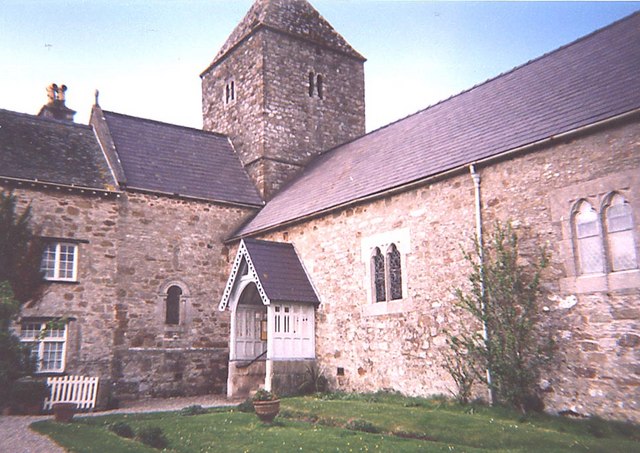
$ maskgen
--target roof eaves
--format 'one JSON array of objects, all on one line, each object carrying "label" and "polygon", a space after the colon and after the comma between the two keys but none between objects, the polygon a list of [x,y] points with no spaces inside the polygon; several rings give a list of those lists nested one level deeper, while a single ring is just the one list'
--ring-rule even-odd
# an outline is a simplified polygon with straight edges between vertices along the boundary
[{"label": "roof eaves", "polygon": [[123,188],[126,191],[150,194],[154,194],[178,198],[188,200],[213,203],[238,207],[255,209],[259,209],[263,207],[263,205],[231,200],[225,200],[216,198],[198,197],[199,196],[186,195],[178,193],[173,193],[159,190],[142,188],[131,186],[127,186]]},{"label": "roof eaves", "polygon": [[382,126],[363,135],[329,149],[319,154],[318,156],[324,155],[333,151],[345,145],[356,141],[364,137],[371,135],[388,128],[409,118],[430,110],[479,88],[498,80],[507,77],[515,71],[548,57],[604,31],[622,22],[629,20],[636,15],[640,15],[640,11],[631,14],[605,26],[595,30],[588,34],[580,37],[571,42],[550,51],[519,65],[488,79],[487,79],[437,102]]},{"label": "roof eaves", "polygon": [[9,182],[13,182],[19,185],[27,184],[40,187],[44,189],[53,188],[58,189],[65,189],[69,191],[76,191],[81,193],[90,192],[95,194],[100,193],[105,195],[114,195],[118,196],[123,193],[123,192],[114,188],[113,189],[107,188],[100,188],[85,186],[70,184],[66,184],[36,179],[28,179],[5,176],[0,176],[0,180],[4,181],[5,183]]}]

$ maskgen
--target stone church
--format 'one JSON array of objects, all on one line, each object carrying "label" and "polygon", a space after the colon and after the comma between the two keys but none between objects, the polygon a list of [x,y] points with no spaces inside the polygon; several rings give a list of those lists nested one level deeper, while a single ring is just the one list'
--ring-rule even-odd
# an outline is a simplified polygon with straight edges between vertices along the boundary
[{"label": "stone church", "polygon": [[[366,392],[389,388],[409,395],[448,394],[455,386],[443,367],[447,328],[458,325],[460,314],[452,288],[464,286],[470,269],[461,252],[497,220],[514,222],[526,261],[538,245],[546,245],[552,254],[543,303],[546,317],[558,329],[559,363],[544,374],[541,384],[547,409],[640,421],[640,14],[633,15],[417,113],[365,134],[364,59],[306,0],[257,0],[201,75],[204,131],[103,110],[96,99],[88,126],[73,122],[74,111],[65,105],[65,86],[50,86],[48,101],[37,116],[0,110],[0,189],[18,196],[21,210],[31,204],[34,225],[47,243],[41,266],[49,288],[41,302],[25,306],[15,330],[38,358],[39,375],[72,374],[100,376],[100,406],[141,397],[219,393],[242,397],[261,385],[284,393],[295,387],[310,364],[317,364],[335,390]],[[66,323],[40,336],[46,321],[60,318]]]}]

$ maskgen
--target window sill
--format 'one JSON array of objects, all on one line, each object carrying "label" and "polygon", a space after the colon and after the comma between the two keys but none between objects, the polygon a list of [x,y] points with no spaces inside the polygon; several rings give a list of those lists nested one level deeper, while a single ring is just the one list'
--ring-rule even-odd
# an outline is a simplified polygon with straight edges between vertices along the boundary
[{"label": "window sill", "polygon": [[65,284],[78,284],[81,283],[77,280],[69,280],[49,279],[44,279],[45,283]]},{"label": "window sill", "polygon": [[63,375],[65,374],[65,370],[62,370],[58,371],[37,371],[33,374],[39,377],[51,377]]},{"label": "window sill", "polygon": [[568,293],[575,293],[580,294],[596,292],[616,291],[620,290],[629,289],[640,288],[640,269],[634,269],[632,270],[612,272],[607,274],[596,274],[565,278],[560,281],[561,291]]},{"label": "window sill", "polygon": [[383,315],[403,313],[416,310],[413,300],[409,298],[404,299],[384,302],[369,303],[363,307],[361,311],[363,316],[378,316]]}]

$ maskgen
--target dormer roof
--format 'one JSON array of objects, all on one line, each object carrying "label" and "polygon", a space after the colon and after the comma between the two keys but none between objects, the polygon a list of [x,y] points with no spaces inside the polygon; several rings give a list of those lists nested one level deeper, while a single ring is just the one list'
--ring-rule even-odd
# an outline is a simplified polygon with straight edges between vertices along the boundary
[{"label": "dormer roof", "polygon": [[345,54],[361,61],[365,61],[364,57],[355,50],[351,46],[311,4],[305,0],[256,0],[243,19],[229,37],[205,72],[222,60],[230,51],[259,30],[264,28],[311,42],[320,46]]}]

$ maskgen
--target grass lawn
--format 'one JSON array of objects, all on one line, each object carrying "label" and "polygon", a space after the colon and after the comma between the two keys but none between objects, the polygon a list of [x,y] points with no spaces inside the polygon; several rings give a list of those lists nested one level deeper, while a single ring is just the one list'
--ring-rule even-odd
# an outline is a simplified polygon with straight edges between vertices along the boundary
[{"label": "grass lawn", "polygon": [[159,452],[137,441],[117,436],[107,428],[114,422],[127,422],[136,432],[145,427],[160,427],[170,444],[164,451],[177,452],[291,452],[295,451],[328,452],[370,451],[389,452],[474,452],[487,451],[520,452],[542,451],[547,452],[640,452],[640,427],[627,424],[605,422],[601,420],[574,420],[537,414],[522,418],[520,414],[506,409],[477,406],[462,406],[446,400],[410,398],[387,394],[365,395],[337,394],[318,397],[285,398],[281,402],[281,414],[272,425],[264,425],[252,414],[233,409],[213,409],[202,415],[181,416],[180,412],[75,418],[72,424],[59,424],[52,421],[37,422],[32,426],[35,430],[49,436],[65,448],[74,452]]}]

